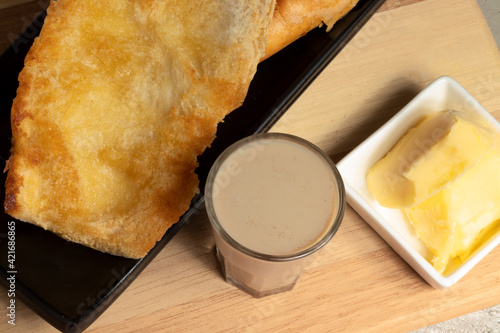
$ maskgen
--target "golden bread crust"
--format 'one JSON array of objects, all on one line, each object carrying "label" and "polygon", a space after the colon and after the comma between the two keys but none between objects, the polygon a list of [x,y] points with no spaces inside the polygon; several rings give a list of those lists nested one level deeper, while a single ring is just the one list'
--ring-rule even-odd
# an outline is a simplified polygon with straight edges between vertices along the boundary
[{"label": "golden bread crust", "polygon": [[231,111],[242,103],[265,46],[267,32],[274,6],[274,1],[205,1],[201,2],[146,0],[105,1],[91,0],[61,0],[51,2],[41,34],[35,41],[25,60],[25,66],[19,77],[20,85],[12,107],[11,120],[13,134],[11,156],[7,164],[5,211],[13,217],[38,225],[67,239],[108,253],[133,258],[142,258],[188,208],[197,190],[198,180],[194,172],[197,166],[197,158],[213,140],[218,123]]},{"label": "golden bread crust", "polygon": [[310,0],[306,1],[288,0],[277,0],[273,17],[268,36],[268,43],[265,50],[265,54],[262,61],[268,58],[313,29],[326,23],[328,30],[332,28],[335,23],[345,15],[357,4],[358,0]]}]

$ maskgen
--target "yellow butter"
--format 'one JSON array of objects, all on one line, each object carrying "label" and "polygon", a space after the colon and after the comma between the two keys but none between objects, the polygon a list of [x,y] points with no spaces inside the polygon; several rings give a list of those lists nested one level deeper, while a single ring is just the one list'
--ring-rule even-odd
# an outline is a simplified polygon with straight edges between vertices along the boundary
[{"label": "yellow butter", "polygon": [[433,254],[432,264],[439,273],[446,273],[449,263],[453,261],[456,265],[462,263],[480,244],[483,235],[493,228],[497,228],[500,224],[500,153],[498,149],[492,150],[474,166],[461,177],[448,187],[417,206],[405,210],[406,214],[415,228],[416,234],[427,246]]},{"label": "yellow butter", "polygon": [[460,113],[452,111],[444,111],[433,114],[425,119],[415,127],[409,130],[396,144],[387,155],[372,166],[367,175],[367,185],[370,192],[382,206],[393,208],[408,208],[420,204],[453,182],[474,165],[491,150],[494,144],[494,139],[490,134],[480,127],[466,120]]}]

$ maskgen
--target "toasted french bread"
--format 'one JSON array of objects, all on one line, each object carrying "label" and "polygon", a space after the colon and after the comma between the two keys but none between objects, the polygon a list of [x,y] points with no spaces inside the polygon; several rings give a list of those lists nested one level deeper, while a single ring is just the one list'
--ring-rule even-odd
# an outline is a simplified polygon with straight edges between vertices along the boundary
[{"label": "toasted french bread", "polygon": [[313,29],[324,24],[327,24],[327,30],[331,29],[336,22],[344,16],[357,4],[358,0],[310,0],[306,1],[292,0],[277,0],[270,29],[268,35],[268,43],[265,50],[265,54],[261,60],[265,60],[285,47],[306,34]]},{"label": "toasted french bread", "polygon": [[12,108],[11,121],[13,134],[11,156],[7,164],[5,211],[13,217],[38,225],[67,239],[107,253],[133,258],[142,258],[188,208],[198,188],[198,180],[195,174],[197,158],[214,139],[217,125],[231,111],[241,105],[265,47],[267,34],[274,7],[273,0],[211,0],[200,2],[187,1],[135,0],[110,1],[90,0],[58,0],[51,3],[40,35],[35,41],[25,60],[25,66],[19,77],[20,84]]}]

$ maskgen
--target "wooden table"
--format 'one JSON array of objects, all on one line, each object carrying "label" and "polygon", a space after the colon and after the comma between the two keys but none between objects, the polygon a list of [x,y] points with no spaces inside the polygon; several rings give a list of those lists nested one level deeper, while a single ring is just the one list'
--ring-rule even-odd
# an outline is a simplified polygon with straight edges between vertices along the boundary
[{"label": "wooden table", "polygon": [[[301,332],[397,332],[413,330],[492,306],[500,304],[500,247],[493,251],[456,285],[446,290],[436,290],[422,280],[349,206],[340,230],[314,263],[306,270],[293,291],[260,299],[254,299],[223,281],[213,254],[213,245],[206,216],[203,211],[173,239],[159,255],[104,314],[89,328],[89,332],[132,332],[153,330],[171,332],[278,332],[282,331]],[[272,130],[299,135],[317,144],[337,161],[398,111],[425,86],[440,75],[449,75],[461,83],[488,110],[500,120],[500,56],[488,26],[475,0],[389,0],[275,126]],[[0,9],[1,51],[7,46],[9,40],[23,28],[47,2],[43,0]],[[8,325],[4,315],[0,322],[0,331],[39,332],[53,331],[52,327],[25,306],[17,305],[16,327]],[[0,307],[5,310],[8,300],[6,291],[0,293]]]}]

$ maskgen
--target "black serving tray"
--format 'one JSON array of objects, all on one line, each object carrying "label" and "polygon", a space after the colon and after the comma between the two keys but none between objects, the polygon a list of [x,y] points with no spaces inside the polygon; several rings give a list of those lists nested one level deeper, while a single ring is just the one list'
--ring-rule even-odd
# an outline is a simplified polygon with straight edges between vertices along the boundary
[{"label": "black serving tray", "polygon": [[[198,210],[204,209],[203,194],[193,198],[191,207],[181,218],[179,222],[169,229],[161,241],[143,259],[135,260],[105,254],[64,240],[38,227],[15,220],[4,212],[0,213],[0,282],[7,288],[6,293],[10,288],[9,276],[15,276],[15,296],[8,299],[20,300],[60,331],[79,332],[84,330],[98,318],[156,256],[182,227],[188,223]],[[360,0],[357,6],[327,33],[324,29],[316,29],[259,65],[244,104],[228,116],[218,129],[217,137],[210,148],[199,158],[198,174],[202,194],[209,169],[219,154],[227,147],[241,138],[268,130],[287,110],[308,86],[372,16],[385,0]],[[10,110],[18,84],[17,77],[23,66],[24,59],[45,18],[43,13],[11,46],[0,58],[0,160],[1,168],[9,156],[11,131],[10,124]],[[15,223],[15,262],[9,261],[8,226]],[[0,176],[0,202],[4,201],[4,185],[6,176],[3,172]]]}]

